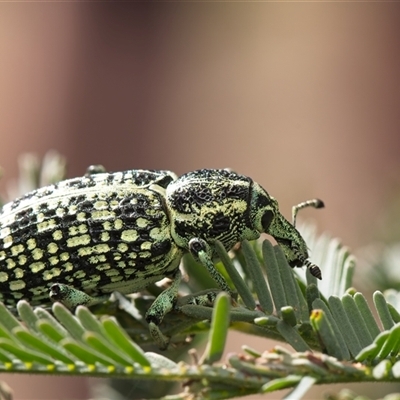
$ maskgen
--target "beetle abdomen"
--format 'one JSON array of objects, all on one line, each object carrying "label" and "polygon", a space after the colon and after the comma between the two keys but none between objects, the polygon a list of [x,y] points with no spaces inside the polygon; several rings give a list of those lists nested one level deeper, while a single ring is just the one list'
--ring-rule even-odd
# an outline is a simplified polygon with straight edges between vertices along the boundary
[{"label": "beetle abdomen", "polygon": [[93,294],[99,294],[127,286],[134,291],[167,274],[178,265],[181,253],[171,239],[169,220],[160,194],[150,189],[149,185],[167,186],[174,178],[164,172],[146,171],[128,171],[123,173],[100,174],[64,181],[46,188],[37,190],[5,206],[0,217],[0,299],[11,305],[23,297],[34,304],[48,302],[48,292],[52,282],[64,283]]}]

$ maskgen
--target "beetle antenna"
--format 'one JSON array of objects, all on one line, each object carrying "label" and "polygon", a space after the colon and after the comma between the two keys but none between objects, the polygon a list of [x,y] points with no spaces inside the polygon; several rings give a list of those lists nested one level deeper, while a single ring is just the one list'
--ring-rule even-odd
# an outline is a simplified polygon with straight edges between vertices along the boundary
[{"label": "beetle antenna", "polygon": [[318,279],[322,280],[322,275],[321,271],[319,267],[312,263],[308,260],[305,260],[304,263],[305,265],[309,270],[311,274],[312,275]]},{"label": "beetle antenna", "polygon": [[322,274],[320,268],[307,259],[305,259],[296,251],[295,250],[295,254],[298,258],[309,270],[311,274],[312,275],[317,278],[321,280],[322,280]]},{"label": "beetle antenna", "polygon": [[300,203],[292,208],[292,225],[296,227],[296,219],[298,211],[304,208],[309,207],[313,207],[317,209],[319,208],[323,208],[324,204],[322,200],[318,199],[313,199]]}]

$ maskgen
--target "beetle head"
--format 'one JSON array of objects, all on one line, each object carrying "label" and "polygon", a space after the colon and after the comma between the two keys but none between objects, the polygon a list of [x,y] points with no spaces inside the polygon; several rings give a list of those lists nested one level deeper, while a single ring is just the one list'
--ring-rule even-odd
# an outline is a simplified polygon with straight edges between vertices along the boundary
[{"label": "beetle head", "polygon": [[296,228],[280,213],[278,203],[273,197],[269,196],[267,192],[259,185],[255,183],[253,185],[251,205],[251,218],[256,229],[260,232],[264,232],[270,235],[275,239],[282,249],[288,262],[291,267],[301,267],[305,265],[309,268],[311,273],[315,276],[320,279],[321,276],[319,268],[310,263],[308,259],[308,252],[306,243]]}]

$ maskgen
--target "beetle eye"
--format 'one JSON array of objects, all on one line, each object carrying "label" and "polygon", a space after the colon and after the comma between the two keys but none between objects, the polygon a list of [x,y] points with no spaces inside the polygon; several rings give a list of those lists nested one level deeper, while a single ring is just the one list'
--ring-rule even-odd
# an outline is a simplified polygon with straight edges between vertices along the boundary
[{"label": "beetle eye", "polygon": [[270,210],[266,210],[261,219],[261,223],[263,228],[265,232],[267,231],[274,217],[274,215],[272,211]]}]

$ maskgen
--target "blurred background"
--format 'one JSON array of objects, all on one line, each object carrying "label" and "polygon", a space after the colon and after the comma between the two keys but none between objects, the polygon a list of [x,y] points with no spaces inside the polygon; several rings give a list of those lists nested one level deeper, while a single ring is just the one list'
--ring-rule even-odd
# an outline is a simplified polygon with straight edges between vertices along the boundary
[{"label": "blurred background", "polygon": [[[328,231],[354,250],[383,235],[386,213],[400,193],[400,3],[329,2],[179,3],[16,3],[0,3],[0,164],[3,170],[2,189],[17,175],[18,156],[27,151],[41,155],[53,148],[67,157],[69,177],[82,175],[89,164],[101,163],[109,170],[144,168],[172,170],[179,174],[198,168],[228,167],[252,177],[280,202],[282,212],[289,218],[292,204],[317,196],[325,201],[326,210],[303,210],[302,219],[314,218],[320,232]],[[60,379],[13,377],[2,375],[2,379],[14,388],[17,399],[88,399],[90,381],[78,378]],[[230,348],[239,352],[244,337],[233,337]],[[260,350],[273,346],[261,341],[252,345]]]}]

